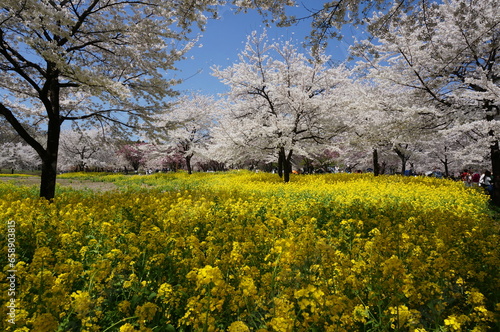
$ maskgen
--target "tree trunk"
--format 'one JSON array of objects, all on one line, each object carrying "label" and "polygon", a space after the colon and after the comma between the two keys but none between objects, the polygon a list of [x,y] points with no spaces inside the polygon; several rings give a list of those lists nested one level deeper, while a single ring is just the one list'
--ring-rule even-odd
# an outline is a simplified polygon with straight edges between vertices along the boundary
[{"label": "tree trunk", "polygon": [[[399,146],[393,149],[396,154],[397,154],[401,161],[401,174],[404,175],[405,175],[406,169],[406,165],[409,159],[405,154],[404,151],[401,151],[402,146]],[[405,149],[408,147],[406,146],[404,149]]]},{"label": "tree trunk", "polygon": [[491,195],[492,203],[496,206],[500,206],[500,153],[499,142],[497,141],[490,147],[491,153],[492,170],[493,178],[493,191]]},{"label": "tree trunk", "polygon": [[449,172],[449,163],[447,159],[446,158],[444,164],[443,162],[445,170],[445,175],[443,175],[447,178],[449,178],[450,177]]},{"label": "tree trunk", "polygon": [[280,149],[279,151],[278,158],[278,168],[277,173],[278,171],[278,176],[281,178],[283,178],[283,172],[284,154],[284,150]]},{"label": "tree trunk", "polygon": [[55,196],[56,181],[57,173],[56,169],[57,165],[57,159],[55,160],[51,157],[46,157],[42,162],[42,168],[40,190],[40,196],[48,200],[52,200]]},{"label": "tree trunk", "polygon": [[374,176],[376,176],[380,175],[380,167],[378,159],[378,151],[375,147],[375,149],[373,149],[373,164]]},{"label": "tree trunk", "polygon": [[279,160],[281,160],[282,167],[283,173],[283,181],[286,183],[290,181],[290,173],[292,172],[291,165],[291,158],[293,153],[293,149],[289,151],[288,155],[286,154],[285,149],[283,146],[282,148],[280,148],[279,156],[280,156]]},{"label": "tree trunk", "polygon": [[449,167],[450,163],[447,157],[447,153],[448,149],[445,145],[444,150],[444,157],[439,159],[443,166],[445,171],[444,176],[445,178],[449,178],[450,176],[449,171]]},{"label": "tree trunk", "polygon": [[291,159],[292,149],[289,153],[288,156],[286,155],[285,148],[281,147],[279,151],[278,160],[278,175],[282,178],[285,183],[290,181],[291,165]]},{"label": "tree trunk", "polygon": [[57,171],[57,165],[59,144],[60,132],[60,123],[58,119],[51,119],[48,124],[47,139],[47,146],[44,153],[41,157],[42,161],[42,168],[40,190],[40,197],[50,200],[54,198],[55,194]]},{"label": "tree trunk", "polygon": [[[500,151],[499,142],[497,139],[490,147],[490,154],[492,166],[493,184],[493,188],[491,196],[492,203],[496,206],[500,207]],[[484,108],[487,114],[485,119],[488,121],[494,121],[495,117],[499,115],[500,111],[499,107],[493,104],[489,99],[484,102]],[[494,133],[492,129],[489,133],[490,136],[494,136]]]},{"label": "tree trunk", "polygon": [[285,158],[284,162],[284,166],[283,179],[285,183],[289,182],[290,180],[291,166],[291,162]]},{"label": "tree trunk", "polygon": [[185,156],[186,166],[188,174],[192,174],[192,170],[191,163],[192,154],[190,155]]},{"label": "tree trunk", "polygon": [[387,165],[385,161],[383,161],[380,165],[380,174],[385,174]]}]

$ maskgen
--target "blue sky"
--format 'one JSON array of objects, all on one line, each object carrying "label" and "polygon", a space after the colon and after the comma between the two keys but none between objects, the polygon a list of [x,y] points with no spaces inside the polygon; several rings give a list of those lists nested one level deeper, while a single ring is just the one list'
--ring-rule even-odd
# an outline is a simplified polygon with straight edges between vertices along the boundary
[{"label": "blue sky", "polygon": [[[259,32],[265,28],[261,16],[254,12],[235,14],[229,10],[221,12],[221,20],[209,20],[202,37],[199,42],[203,46],[194,48],[187,54],[188,58],[176,64],[181,71],[175,75],[186,81],[176,87],[177,90],[183,90],[198,91],[204,94],[215,94],[224,92],[226,88],[219,80],[212,76],[210,67],[217,65],[224,67],[229,66],[238,59],[238,54],[242,51],[248,35],[255,30]],[[271,27],[267,29],[268,38],[275,38],[282,37],[286,39],[292,38],[297,40],[297,45],[304,41],[310,30],[309,21],[303,21],[299,25],[286,28]],[[347,59],[348,48],[353,39],[353,35],[362,36],[360,31],[347,26],[344,30],[345,38],[341,41],[331,40],[327,52],[333,59],[341,62]],[[312,8],[316,2],[320,6],[323,1],[314,0],[307,3]],[[302,8],[294,9],[298,14],[302,13],[307,15],[307,11]]]}]

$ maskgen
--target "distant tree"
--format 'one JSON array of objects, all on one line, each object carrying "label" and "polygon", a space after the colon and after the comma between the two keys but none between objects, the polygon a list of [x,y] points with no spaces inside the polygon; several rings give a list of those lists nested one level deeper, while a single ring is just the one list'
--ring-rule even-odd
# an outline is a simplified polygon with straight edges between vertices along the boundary
[{"label": "distant tree", "polygon": [[197,162],[197,167],[206,172],[210,171],[215,172],[222,171],[226,171],[227,169],[226,165],[222,162],[221,162],[214,160],[205,160]]},{"label": "distant tree", "polygon": [[88,165],[89,160],[96,154],[99,149],[99,141],[95,141],[95,137],[88,135],[70,130],[72,131],[65,131],[61,132],[61,156],[63,160],[66,155],[69,163],[73,163],[74,170],[79,171],[84,171]]},{"label": "distant tree", "polygon": [[214,126],[215,120],[215,113],[216,103],[213,97],[202,95],[195,92],[179,97],[172,107],[172,111],[168,113],[164,113],[155,117],[156,123],[156,137],[160,140],[160,144],[155,147],[160,154],[175,154],[180,153],[183,157],[188,173],[192,174],[192,165],[191,161],[193,156],[201,154],[206,148],[210,139],[210,129]]},{"label": "distant tree", "polygon": [[267,153],[276,156],[278,163],[278,173],[288,183],[291,170],[291,163],[294,153],[305,155],[313,151],[315,145],[329,142],[332,137],[345,128],[345,124],[342,120],[341,104],[343,95],[342,91],[350,84],[349,73],[344,67],[329,67],[327,63],[329,59],[323,54],[318,54],[315,59],[299,52],[291,42],[268,42],[266,34],[259,35],[254,32],[249,36],[244,51],[240,54],[238,62],[225,69],[214,68],[214,75],[231,88],[227,95],[228,103],[220,120],[219,138],[226,139],[229,149],[252,155],[250,159],[261,160]]},{"label": "distant tree", "polygon": [[344,145],[346,141],[354,149],[365,152],[367,156],[372,157],[372,168],[376,176],[381,172],[380,158],[387,158],[387,152],[395,154],[400,162],[399,172],[404,173],[411,158],[415,158],[418,154],[420,142],[436,131],[436,126],[431,115],[434,111],[433,106],[424,105],[413,93],[411,89],[376,79],[367,79],[361,76],[350,91],[351,99],[349,117],[348,121],[353,129],[343,135]]},{"label": "distant tree", "polygon": [[90,129],[92,130],[64,130],[61,132],[60,153],[59,169],[79,171],[116,168],[117,164],[116,147],[117,141],[110,137],[106,137],[106,130]]},{"label": "distant tree", "polygon": [[145,165],[147,161],[147,155],[148,145],[145,143],[132,143],[128,144],[123,144],[117,152],[125,161],[129,166],[131,166],[136,173],[138,172],[140,167]]},{"label": "distant tree", "polygon": [[312,154],[308,157],[304,157],[302,161],[304,165],[304,171],[307,173],[312,173],[316,171],[325,172],[330,172],[332,167],[337,166],[340,158],[340,153],[337,149],[329,148],[325,148],[325,149],[316,153]]},{"label": "distant tree", "polygon": [[[0,116],[0,168],[21,169],[25,170],[30,169],[38,169],[40,165],[40,162],[35,150],[24,142],[10,126],[6,120]],[[40,134],[34,131],[29,128],[31,134],[35,136],[40,135]]]},{"label": "distant tree", "polygon": [[175,147],[171,147],[166,149],[162,145],[160,154],[161,158],[159,159],[160,163],[155,163],[163,169],[174,172],[178,171],[182,169],[186,166],[186,159],[184,154]]},{"label": "distant tree", "polygon": [[0,155],[0,168],[5,168],[21,170],[29,170],[38,169],[39,165],[39,160],[33,148],[28,145],[21,142],[8,142],[6,143],[0,144],[0,151],[2,151]]},{"label": "distant tree", "polygon": [[455,127],[448,130],[441,130],[437,131],[432,134],[422,138],[421,142],[422,150],[422,158],[426,164],[430,165],[439,163],[444,170],[445,176],[452,176],[453,174],[469,168],[487,169],[491,164],[489,147],[490,139],[486,133],[481,133],[474,131],[457,131]]}]

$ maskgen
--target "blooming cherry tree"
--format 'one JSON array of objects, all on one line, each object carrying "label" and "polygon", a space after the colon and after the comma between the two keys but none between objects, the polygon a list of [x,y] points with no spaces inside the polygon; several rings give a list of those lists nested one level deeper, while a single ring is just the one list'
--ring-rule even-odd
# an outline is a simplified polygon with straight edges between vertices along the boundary
[{"label": "blooming cherry tree", "polygon": [[148,159],[148,151],[150,151],[150,146],[146,143],[142,142],[133,143],[125,144],[121,145],[121,146],[117,152],[124,160],[126,164],[130,165],[137,174],[140,167],[145,165]]},{"label": "blooming cherry tree", "polygon": [[69,170],[84,171],[88,169],[103,169],[116,168],[119,163],[118,156],[116,153],[116,140],[106,135],[106,131],[94,129],[90,130],[78,130],[76,128],[69,130],[64,130],[61,133],[59,170]]},{"label": "blooming cherry tree", "polygon": [[37,169],[39,166],[39,161],[34,150],[28,145],[21,142],[7,142],[0,145],[0,149],[2,152],[0,155],[0,168],[21,169]]},{"label": "blooming cherry tree", "polygon": [[320,53],[314,58],[301,53],[290,41],[282,42],[269,42],[265,33],[259,35],[255,32],[249,36],[244,50],[239,56],[239,61],[228,68],[214,67],[214,75],[230,87],[218,134],[226,144],[227,149],[238,152],[232,155],[237,158],[244,158],[250,155],[262,158],[277,157],[279,174],[288,182],[293,153],[306,156],[314,151],[314,146],[327,142],[346,126],[342,119],[341,109],[344,102],[344,93],[350,83],[349,71],[342,67],[328,67],[328,57]]},{"label": "blooming cherry tree", "polygon": [[172,107],[171,112],[158,115],[156,118],[157,136],[163,143],[156,147],[160,158],[165,154],[172,156],[179,153],[183,156],[188,173],[191,174],[192,170],[191,160],[195,156],[201,157],[204,153],[210,140],[210,129],[215,125],[215,110],[217,104],[213,97],[203,95],[196,93],[191,93],[179,97]]}]

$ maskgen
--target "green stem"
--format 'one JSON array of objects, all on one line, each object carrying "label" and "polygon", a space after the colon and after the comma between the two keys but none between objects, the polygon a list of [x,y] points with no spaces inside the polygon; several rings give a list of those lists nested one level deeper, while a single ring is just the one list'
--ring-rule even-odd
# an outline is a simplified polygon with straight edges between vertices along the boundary
[{"label": "green stem", "polygon": [[105,332],[109,330],[115,326],[119,324],[124,322],[125,321],[136,318],[138,318],[138,316],[131,316],[133,317],[128,317],[121,320],[113,324],[104,330],[103,332]]}]

